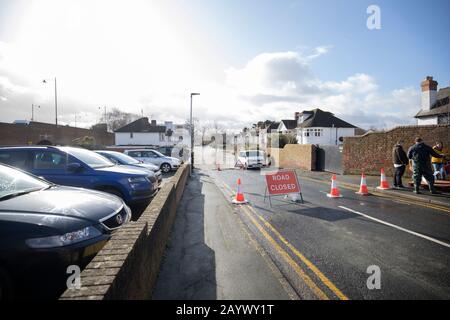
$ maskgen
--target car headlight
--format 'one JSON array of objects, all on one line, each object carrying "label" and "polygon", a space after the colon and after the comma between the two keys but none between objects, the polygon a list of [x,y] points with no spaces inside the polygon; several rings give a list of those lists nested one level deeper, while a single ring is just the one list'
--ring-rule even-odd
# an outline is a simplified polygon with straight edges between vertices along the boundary
[{"label": "car headlight", "polygon": [[128,178],[129,183],[132,184],[134,184],[145,183],[149,181],[144,177],[131,177],[133,178]]},{"label": "car headlight", "polygon": [[82,229],[57,236],[53,236],[41,238],[37,238],[27,239],[26,243],[29,247],[36,248],[49,248],[66,246],[97,237],[102,234],[97,228],[90,226]]},{"label": "car headlight", "polygon": [[132,215],[132,211],[130,207],[125,204],[124,203],[124,207],[127,214],[127,217],[124,223],[128,223],[131,219]]}]

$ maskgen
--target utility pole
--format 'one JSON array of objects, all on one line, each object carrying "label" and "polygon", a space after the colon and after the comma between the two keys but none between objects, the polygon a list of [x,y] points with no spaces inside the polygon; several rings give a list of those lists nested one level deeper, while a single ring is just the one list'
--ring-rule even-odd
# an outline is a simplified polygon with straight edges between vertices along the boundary
[{"label": "utility pole", "polygon": [[[56,77],[53,79],[54,83],[54,91],[55,109],[55,125],[58,126],[58,112],[57,95],[57,79]],[[48,83],[48,81],[44,79],[43,82],[44,83]]]},{"label": "utility pole", "polygon": [[192,114],[193,116],[192,103],[194,94],[195,95],[200,95],[200,93],[191,93],[190,96],[190,131],[191,137],[190,141],[191,149],[191,155],[190,176],[192,176],[192,171],[194,164],[194,134],[193,119]]}]

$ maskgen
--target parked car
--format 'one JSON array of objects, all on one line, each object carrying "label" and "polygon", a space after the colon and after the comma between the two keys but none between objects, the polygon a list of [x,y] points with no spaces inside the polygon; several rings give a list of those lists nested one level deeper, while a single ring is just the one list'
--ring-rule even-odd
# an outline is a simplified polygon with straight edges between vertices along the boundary
[{"label": "parked car", "polygon": [[124,153],[132,157],[145,163],[150,163],[158,166],[161,168],[162,172],[167,173],[171,171],[171,170],[175,170],[181,165],[181,161],[177,158],[171,157],[166,156],[159,152],[155,150],[149,149],[133,149],[131,150],[125,150]]},{"label": "parked car", "polygon": [[238,156],[238,160],[242,165],[245,169],[252,168],[260,168],[266,166],[267,164],[265,152],[260,150],[249,150],[245,151],[240,151]]},{"label": "parked car", "polygon": [[184,152],[183,148],[171,146],[161,146],[155,149],[156,150],[166,156],[173,157],[174,157],[181,160],[183,157]]},{"label": "parked car", "polygon": [[154,173],[136,168],[136,169],[116,165],[104,157],[92,151],[80,148],[70,147],[38,146],[27,146],[23,147],[6,147],[0,148],[0,163],[4,163],[19,168],[57,184],[99,190],[114,194],[122,198],[129,205],[150,201],[153,196],[158,192],[157,179]]},{"label": "parked car", "polygon": [[0,300],[12,298],[15,293],[36,289],[31,287],[30,277],[39,278],[50,270],[62,271],[63,276],[68,265],[83,266],[101,249],[114,231],[130,221],[131,215],[131,210],[122,200],[116,196],[102,192],[57,185],[10,166],[0,165]]},{"label": "parked car", "polygon": [[129,166],[134,167],[141,169],[145,169],[153,172],[158,182],[158,186],[162,181],[162,175],[160,167],[150,163],[145,163],[141,161],[135,159],[123,153],[114,151],[100,150],[95,151],[95,152],[105,157],[111,161],[119,165]]}]

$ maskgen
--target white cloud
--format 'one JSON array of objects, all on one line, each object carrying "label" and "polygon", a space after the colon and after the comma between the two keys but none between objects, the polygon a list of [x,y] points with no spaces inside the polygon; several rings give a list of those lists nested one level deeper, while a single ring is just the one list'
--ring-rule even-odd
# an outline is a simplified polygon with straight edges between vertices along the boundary
[{"label": "white cloud", "polygon": [[220,79],[209,71],[217,68],[218,63],[209,49],[191,43],[156,11],[149,11],[145,1],[135,1],[136,7],[127,7],[127,14],[123,15],[120,5],[110,5],[108,12],[103,13],[104,6],[99,5],[91,11],[76,9],[65,12],[64,19],[53,19],[52,9],[55,2],[51,0],[34,2],[31,12],[26,14],[15,43],[0,42],[0,122],[31,118],[31,103],[42,105],[35,115],[38,121],[53,122],[54,113],[52,85],[42,85],[42,79],[57,76],[60,122],[74,124],[75,113],[79,123],[88,126],[99,119],[105,104],[108,108],[117,107],[129,112],[142,113],[160,121],[169,120],[182,123],[189,116],[189,92],[198,91],[202,94],[194,99],[194,115],[204,121],[218,120],[225,127],[238,129],[260,120],[292,118],[295,111],[318,107],[332,112],[357,125],[367,128],[371,126],[386,127],[413,122],[412,118],[419,104],[419,90],[411,87],[401,88],[388,93],[381,92],[379,83],[369,74],[355,73],[339,81],[320,80],[314,73],[312,62],[329,53],[333,46],[319,46],[310,50],[261,53],[241,67],[228,67]]},{"label": "white cloud", "polygon": [[311,67],[310,60],[328,52],[331,46],[315,48],[317,53],[305,56],[296,52],[284,52],[260,54],[250,61],[242,69],[230,68],[227,72],[227,83],[235,89],[243,99],[259,107],[260,118],[254,120],[265,120],[264,115],[270,115],[268,119],[293,118],[293,112],[317,107],[330,111],[348,121],[365,128],[374,126],[380,128],[389,128],[397,125],[415,123],[413,117],[419,105],[419,89],[411,87],[397,89],[387,93],[381,92],[380,87],[375,78],[365,73],[356,73],[341,81],[325,81],[316,77]]}]

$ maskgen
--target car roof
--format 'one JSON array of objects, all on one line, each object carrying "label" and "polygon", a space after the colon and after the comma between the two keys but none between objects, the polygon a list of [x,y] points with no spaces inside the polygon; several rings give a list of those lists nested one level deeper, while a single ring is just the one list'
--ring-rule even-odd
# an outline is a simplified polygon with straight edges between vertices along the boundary
[{"label": "car roof", "polygon": [[154,149],[147,149],[143,148],[145,149],[129,149],[125,150],[125,152],[134,151],[158,151]]}]

